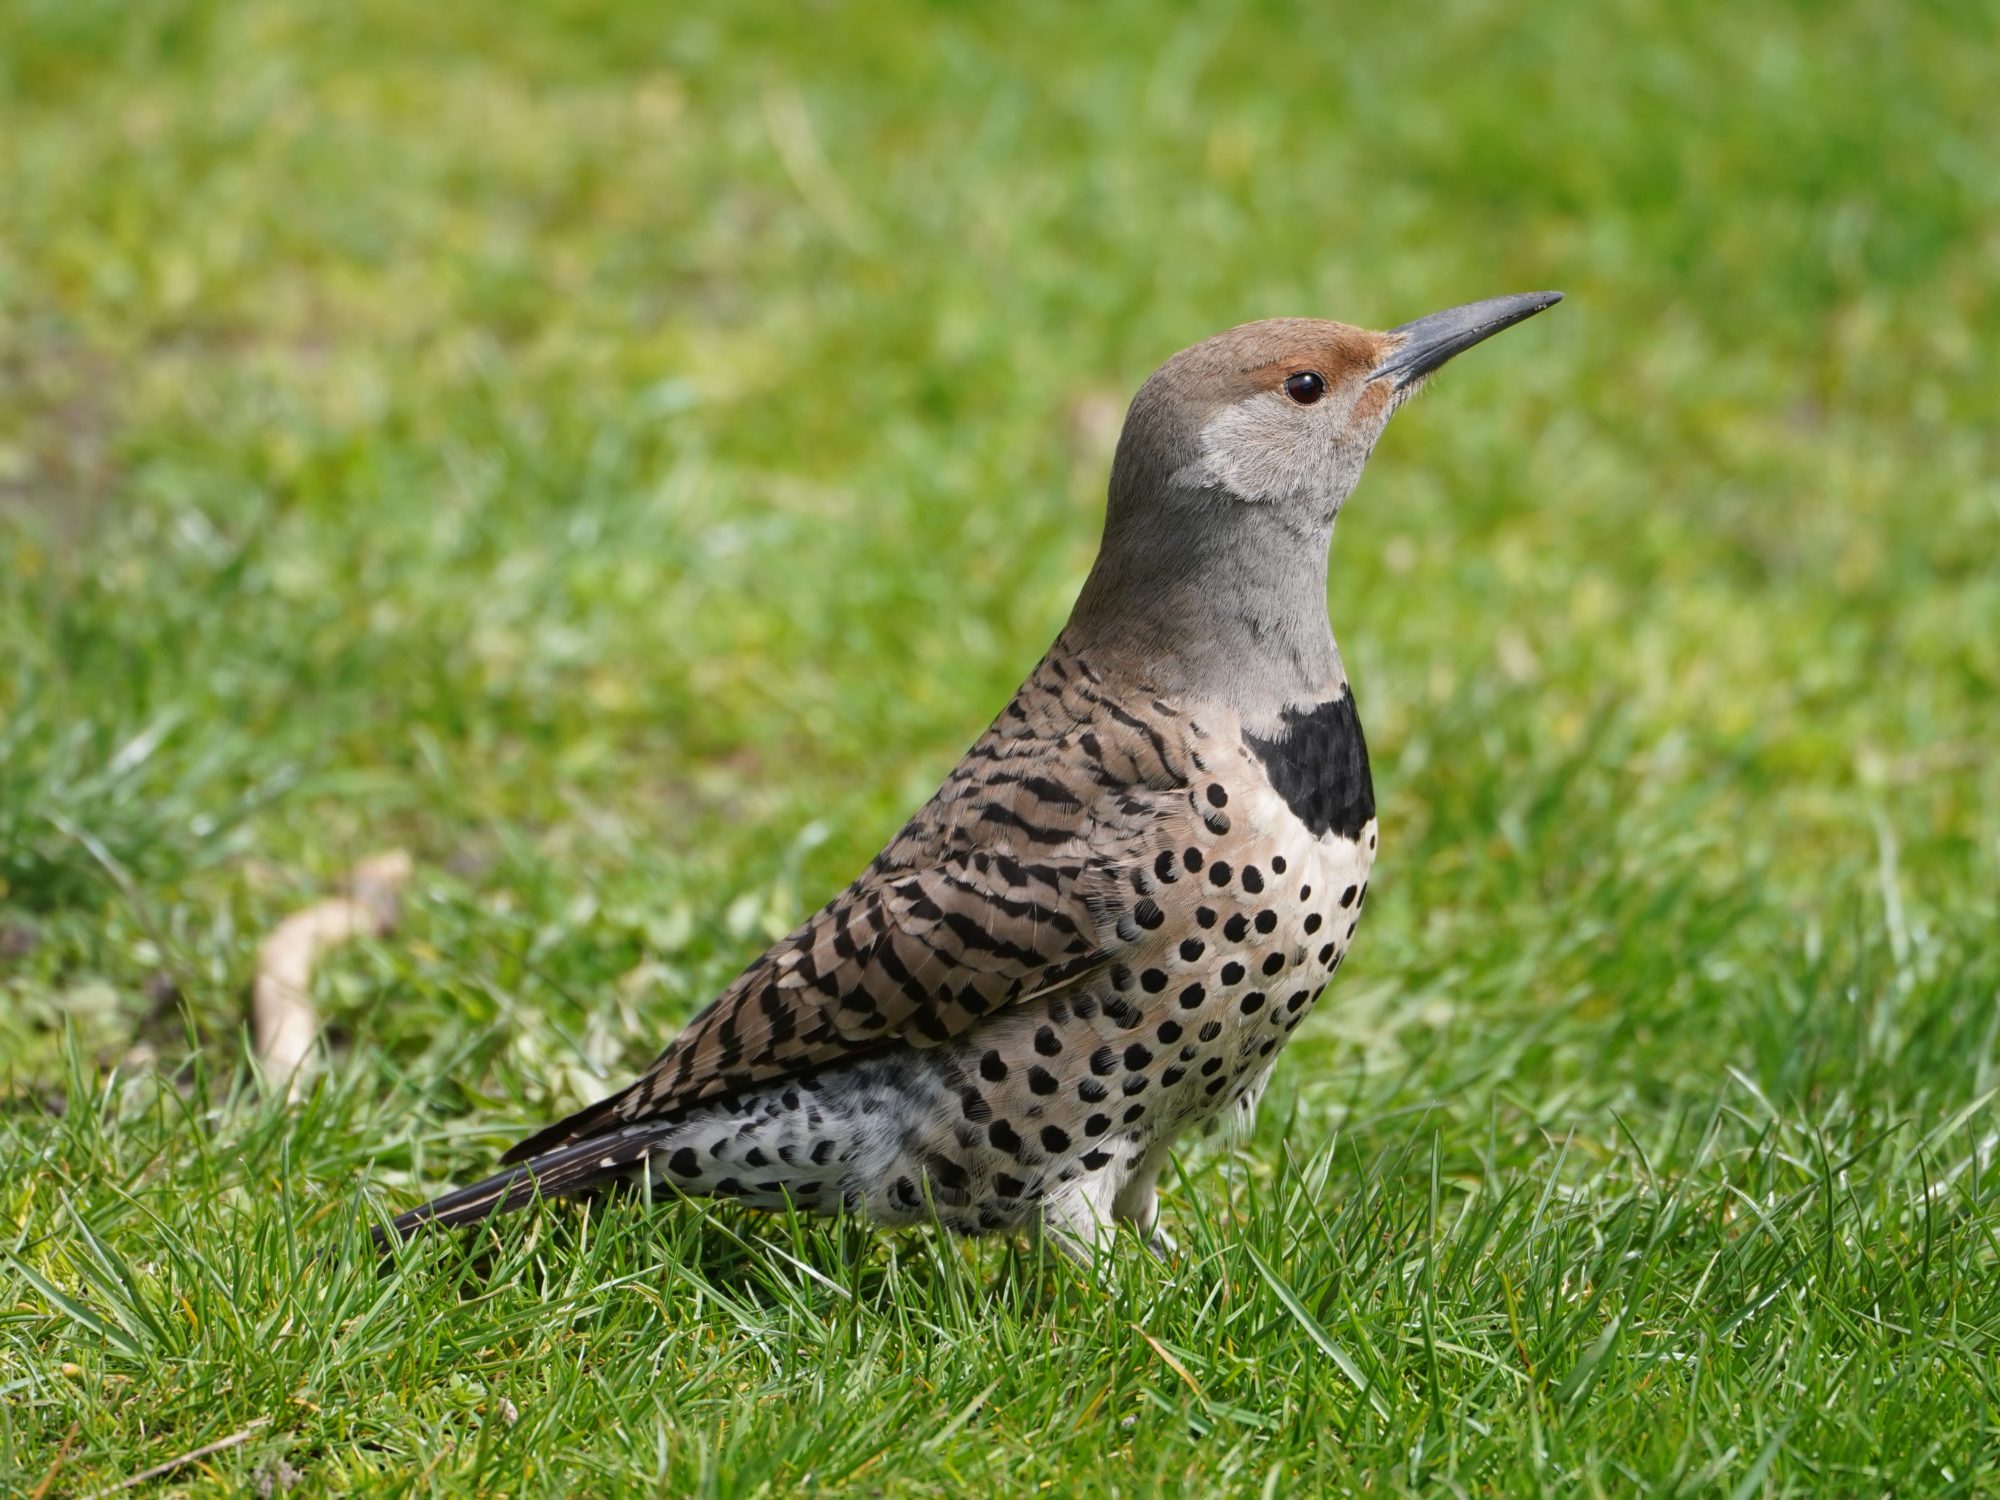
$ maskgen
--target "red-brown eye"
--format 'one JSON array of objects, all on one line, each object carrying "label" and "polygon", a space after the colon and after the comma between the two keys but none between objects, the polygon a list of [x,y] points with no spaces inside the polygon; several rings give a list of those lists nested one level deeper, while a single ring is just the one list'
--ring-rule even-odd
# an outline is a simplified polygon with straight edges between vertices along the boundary
[{"label": "red-brown eye", "polygon": [[1284,382],[1283,388],[1290,399],[1301,405],[1311,405],[1320,400],[1326,392],[1326,382],[1318,372],[1305,371],[1289,375]]}]

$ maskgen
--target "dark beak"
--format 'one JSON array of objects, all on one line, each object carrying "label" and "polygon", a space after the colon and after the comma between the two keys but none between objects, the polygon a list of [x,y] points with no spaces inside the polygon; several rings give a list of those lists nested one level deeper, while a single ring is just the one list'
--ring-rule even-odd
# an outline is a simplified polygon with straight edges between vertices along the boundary
[{"label": "dark beak", "polygon": [[1370,375],[1370,380],[1387,379],[1400,391],[1436,370],[1450,359],[1487,338],[1534,315],[1562,300],[1562,292],[1542,291],[1493,298],[1445,310],[1389,330],[1402,342]]}]

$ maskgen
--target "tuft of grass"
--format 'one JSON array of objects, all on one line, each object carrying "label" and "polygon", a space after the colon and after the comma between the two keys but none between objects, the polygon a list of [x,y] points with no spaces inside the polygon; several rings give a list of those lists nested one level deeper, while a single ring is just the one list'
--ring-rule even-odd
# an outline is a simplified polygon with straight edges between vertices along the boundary
[{"label": "tuft of grass", "polygon": [[[0,1068],[0,1492],[87,1495],[189,1454],[150,1486],[192,1495],[303,1480],[314,1493],[878,1493],[1982,1494],[1996,1473],[1996,1087],[2000,1087],[2000,364],[2000,180],[1992,174],[1988,3],[1502,8],[1456,0],[1417,18],[1230,3],[959,12],[888,0],[802,16],[735,7],[220,4],[15,3],[0,17]],[[1253,1135],[1191,1148],[1168,1195],[1174,1263],[1127,1252],[1090,1277],[1031,1251],[680,1204],[552,1209],[373,1263],[365,1231],[639,1066],[737,967],[857,869],[995,710],[1059,624],[1089,559],[1121,403],[1160,357],[1233,321],[1292,312],[1384,325],[1469,298],[1542,285],[1569,293],[1561,309],[1473,355],[1391,428],[1335,542],[1332,611],[1375,753],[1384,850],[1355,957],[1282,1063]],[[401,927],[323,967],[326,1067],[296,1104],[261,1091],[242,1054],[245,994],[260,937],[367,853],[398,844],[418,861]]]}]

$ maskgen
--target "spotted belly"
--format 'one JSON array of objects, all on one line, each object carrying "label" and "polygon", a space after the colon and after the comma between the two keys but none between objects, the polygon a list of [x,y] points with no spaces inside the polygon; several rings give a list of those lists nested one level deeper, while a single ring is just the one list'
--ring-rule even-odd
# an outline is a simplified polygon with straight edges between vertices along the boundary
[{"label": "spotted belly", "polygon": [[908,1060],[924,1074],[918,1090],[943,1096],[943,1108],[898,1113],[927,1123],[910,1131],[865,1198],[872,1216],[895,1223],[937,1212],[953,1227],[985,1231],[1021,1222],[1052,1196],[1075,1192],[1113,1199],[1188,1131],[1251,1118],[1279,1051],[1304,1021],[1347,953],[1362,912],[1377,834],[1372,818],[1350,837],[1308,834],[1285,814],[1289,836],[1232,865],[1207,861],[1198,873],[1206,883],[1188,930],[1144,963],[1118,965],[1091,983],[1046,996],[982,1027],[964,1040]]},{"label": "spotted belly", "polygon": [[695,1115],[651,1160],[656,1179],[681,1191],[731,1196],[759,1206],[858,1211],[878,1222],[902,1225],[936,1217],[961,1233],[993,1232],[1034,1221],[1051,1201],[1083,1193],[1108,1203],[1188,1131],[1228,1120],[1248,1121],[1281,1048],[1307,1016],[1348,950],[1362,911],[1377,833],[1372,818],[1354,837],[1298,835],[1267,845],[1256,858],[1199,870],[1205,883],[1188,932],[1140,965],[1118,965],[1086,982],[1020,1006],[949,1045],[874,1059]]}]

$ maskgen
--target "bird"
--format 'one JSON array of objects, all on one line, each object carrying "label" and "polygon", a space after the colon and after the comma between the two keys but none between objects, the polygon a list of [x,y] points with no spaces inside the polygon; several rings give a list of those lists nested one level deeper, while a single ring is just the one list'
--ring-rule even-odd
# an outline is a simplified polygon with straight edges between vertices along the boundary
[{"label": "bird", "polygon": [[1284,1045],[1311,1012],[1354,940],[1379,843],[1376,805],[1363,729],[1328,617],[1328,555],[1336,520],[1391,416],[1452,357],[1562,300],[1546,290],[1476,301],[1380,331],[1312,318],[1271,318],[1230,329],[1171,356],[1136,392],[1113,457],[1101,547],[1066,623],[1046,654],[937,790],[851,884],[755,959],[628,1086],[519,1142],[496,1175],[394,1217],[376,1244],[622,1183],[766,1208],[856,1214],[885,1227],[935,1222],[964,1235],[1034,1232],[1089,1264],[1124,1227],[1165,1256],[1157,1183],[1174,1145],[1191,1131],[1250,1120]]}]

